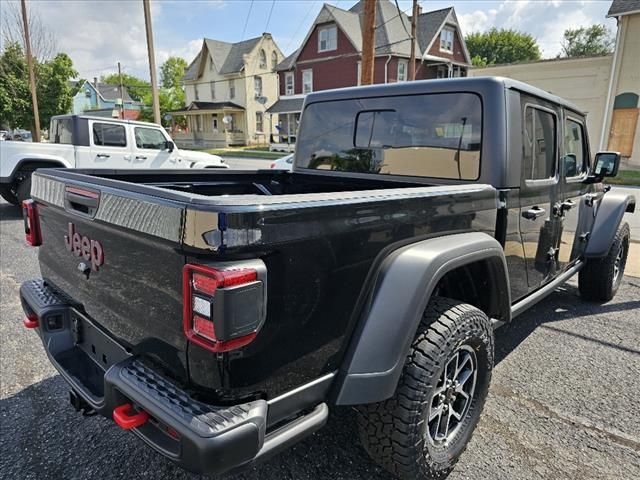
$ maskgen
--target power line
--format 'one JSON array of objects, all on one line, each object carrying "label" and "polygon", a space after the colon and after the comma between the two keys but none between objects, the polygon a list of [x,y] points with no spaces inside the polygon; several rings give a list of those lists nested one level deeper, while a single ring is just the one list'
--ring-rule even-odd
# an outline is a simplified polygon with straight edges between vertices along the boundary
[{"label": "power line", "polygon": [[395,4],[398,12],[398,16],[399,16],[405,32],[409,38],[412,38],[411,34],[408,31],[404,22],[404,18],[402,17],[402,13],[399,6],[398,1],[399,0],[395,0]]},{"label": "power line", "polygon": [[286,52],[293,42],[309,15],[314,9],[315,5],[319,0],[315,0],[313,4],[311,6],[307,11],[307,12],[300,23],[299,22],[298,27],[287,45],[284,49]]},{"label": "power line", "polygon": [[241,39],[241,41],[243,41],[245,37],[245,35],[247,28],[249,20],[253,5],[254,1],[255,0],[251,0],[250,6],[248,12],[244,25],[242,34]]},{"label": "power line", "polygon": [[272,14],[275,4],[275,0],[273,0],[271,6],[267,19],[265,29],[265,30],[263,31],[268,32],[268,28]]}]

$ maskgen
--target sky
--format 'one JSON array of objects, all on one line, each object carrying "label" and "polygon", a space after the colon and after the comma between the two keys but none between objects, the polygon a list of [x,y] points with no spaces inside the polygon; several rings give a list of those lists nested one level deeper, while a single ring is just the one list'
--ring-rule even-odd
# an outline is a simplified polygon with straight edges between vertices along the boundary
[{"label": "sky", "polygon": [[[270,32],[285,55],[295,50],[303,40],[322,5],[323,0],[199,0],[152,0],[151,5],[157,66],[173,55],[182,56],[190,63],[200,49],[203,37],[232,42],[255,37],[266,31]],[[45,27],[55,33],[58,49],[70,55],[80,78],[91,79],[117,71],[117,61],[121,62],[124,72],[148,79],[149,73],[142,0],[28,0],[28,8],[39,14]],[[422,0],[420,3],[424,12],[454,6],[464,34],[496,27],[514,28],[531,34],[536,38],[545,58],[554,57],[559,53],[564,30],[603,22],[614,33],[616,27],[615,20],[605,18],[611,0],[532,0],[510,1],[460,0]],[[357,0],[324,0],[345,9],[350,8]],[[411,13],[411,0],[399,0],[401,10]],[[0,16],[8,1],[0,0]]]}]

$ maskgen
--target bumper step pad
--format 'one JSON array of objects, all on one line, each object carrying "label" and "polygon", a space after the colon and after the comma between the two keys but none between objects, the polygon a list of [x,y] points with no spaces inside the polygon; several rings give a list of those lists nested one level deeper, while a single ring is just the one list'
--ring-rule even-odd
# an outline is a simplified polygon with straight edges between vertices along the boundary
[{"label": "bumper step pad", "polygon": [[214,407],[195,400],[186,393],[150,369],[139,360],[135,359],[118,365],[120,378],[132,388],[142,392],[146,398],[152,401],[165,410],[169,411],[186,425],[197,431],[200,436],[207,437],[214,436],[256,418],[256,416],[264,418],[262,412],[266,415],[266,401],[259,401],[226,407]]},{"label": "bumper step pad", "polygon": [[65,309],[73,306],[74,302],[64,294],[59,293],[41,279],[30,280],[23,283],[20,288],[20,295],[23,308],[26,311],[30,311],[35,314],[41,319],[50,312]]}]

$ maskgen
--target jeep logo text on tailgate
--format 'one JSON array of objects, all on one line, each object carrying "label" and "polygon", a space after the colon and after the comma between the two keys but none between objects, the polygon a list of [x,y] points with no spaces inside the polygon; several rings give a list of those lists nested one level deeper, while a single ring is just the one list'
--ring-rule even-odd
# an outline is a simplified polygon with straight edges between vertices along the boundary
[{"label": "jeep logo text on tailgate", "polygon": [[70,222],[68,225],[68,234],[64,236],[65,244],[67,250],[73,253],[77,256],[91,261],[92,270],[97,271],[100,266],[104,263],[104,255],[102,246],[100,242],[96,240],[93,240],[86,236],[81,236],[77,231],[76,233],[74,224]]}]

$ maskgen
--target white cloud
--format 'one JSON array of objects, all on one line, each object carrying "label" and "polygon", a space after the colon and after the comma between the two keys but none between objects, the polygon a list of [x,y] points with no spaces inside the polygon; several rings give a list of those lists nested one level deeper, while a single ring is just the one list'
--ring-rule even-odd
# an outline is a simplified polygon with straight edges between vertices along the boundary
[{"label": "white cloud", "polygon": [[604,23],[610,28],[615,28],[615,22],[604,18],[610,3],[599,1],[564,1],[560,0],[528,1],[502,1],[494,8],[483,10],[479,9],[471,12],[458,15],[464,34],[480,31],[484,31],[492,27],[503,28],[510,28],[529,33],[536,39],[542,51],[543,57],[553,57],[560,53],[563,34],[566,29],[587,26],[596,23]]}]

